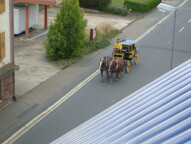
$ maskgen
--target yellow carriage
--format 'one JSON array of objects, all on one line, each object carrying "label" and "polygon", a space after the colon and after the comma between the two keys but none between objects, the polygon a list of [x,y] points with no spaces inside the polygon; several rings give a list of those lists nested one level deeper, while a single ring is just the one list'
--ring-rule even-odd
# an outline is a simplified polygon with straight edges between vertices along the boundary
[{"label": "yellow carriage", "polygon": [[112,53],[113,58],[121,58],[127,61],[127,72],[131,71],[130,70],[131,64],[131,60],[134,59],[134,63],[137,64],[139,60],[139,53],[138,49],[135,45],[135,41],[131,40],[125,40],[120,42],[122,46],[122,49],[115,49],[114,47],[114,51]]}]

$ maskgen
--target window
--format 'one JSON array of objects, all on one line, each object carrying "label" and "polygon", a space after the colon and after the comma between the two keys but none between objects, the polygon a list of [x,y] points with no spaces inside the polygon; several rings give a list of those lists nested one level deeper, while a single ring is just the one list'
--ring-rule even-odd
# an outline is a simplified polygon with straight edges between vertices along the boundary
[{"label": "window", "polygon": [[5,32],[1,33],[0,34],[0,59],[3,59],[5,56]]},{"label": "window", "polygon": [[0,14],[4,12],[5,10],[5,0],[0,0]]}]

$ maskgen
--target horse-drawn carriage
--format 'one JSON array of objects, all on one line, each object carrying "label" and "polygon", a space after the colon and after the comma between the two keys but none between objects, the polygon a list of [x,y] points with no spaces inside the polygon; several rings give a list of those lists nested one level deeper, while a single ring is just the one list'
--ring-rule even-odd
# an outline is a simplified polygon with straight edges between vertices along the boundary
[{"label": "horse-drawn carriage", "polygon": [[136,49],[135,42],[132,40],[125,40],[120,42],[118,41],[117,40],[117,44],[120,44],[120,48],[122,44],[122,49],[116,48],[115,47],[112,53],[112,57],[106,56],[101,59],[100,62],[99,66],[101,74],[101,80],[103,83],[103,71],[106,71],[107,77],[108,79],[109,77],[109,73],[107,72],[111,72],[110,78],[111,77],[110,81],[112,84],[112,77],[113,73],[116,73],[116,80],[118,80],[119,75],[122,69],[122,75],[124,72],[125,67],[128,73],[130,71],[131,61],[133,58],[136,65],[137,64],[139,60],[139,52],[137,47]]},{"label": "horse-drawn carriage", "polygon": [[137,64],[139,60],[139,52],[137,47],[135,47],[135,41],[131,40],[124,40],[120,42],[122,46],[122,49],[120,49],[114,48],[114,51],[112,53],[113,58],[124,59],[126,62],[127,60],[127,72],[129,72],[130,71],[131,61],[134,57],[134,63]]}]

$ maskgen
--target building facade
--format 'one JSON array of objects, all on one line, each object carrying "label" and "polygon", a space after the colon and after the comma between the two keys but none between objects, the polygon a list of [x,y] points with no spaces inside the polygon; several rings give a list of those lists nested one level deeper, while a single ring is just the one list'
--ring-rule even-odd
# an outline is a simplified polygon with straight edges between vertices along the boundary
[{"label": "building facade", "polygon": [[16,100],[15,95],[15,76],[14,71],[19,68],[14,63],[14,58],[13,39],[13,0],[0,0],[0,107],[1,107],[13,99]]}]

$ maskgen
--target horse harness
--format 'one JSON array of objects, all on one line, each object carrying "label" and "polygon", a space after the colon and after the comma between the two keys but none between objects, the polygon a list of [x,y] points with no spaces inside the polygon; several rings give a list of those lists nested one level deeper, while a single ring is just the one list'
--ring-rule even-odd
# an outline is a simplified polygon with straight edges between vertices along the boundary
[{"label": "horse harness", "polygon": [[117,59],[116,62],[116,68],[118,64],[119,66],[120,64],[120,68],[122,68],[122,64],[118,62],[120,61]]},{"label": "horse harness", "polygon": [[103,72],[105,70],[106,72],[107,68],[106,70],[107,66],[107,59],[104,58],[103,61],[102,65],[103,63],[103,68],[101,64],[100,68]]}]

